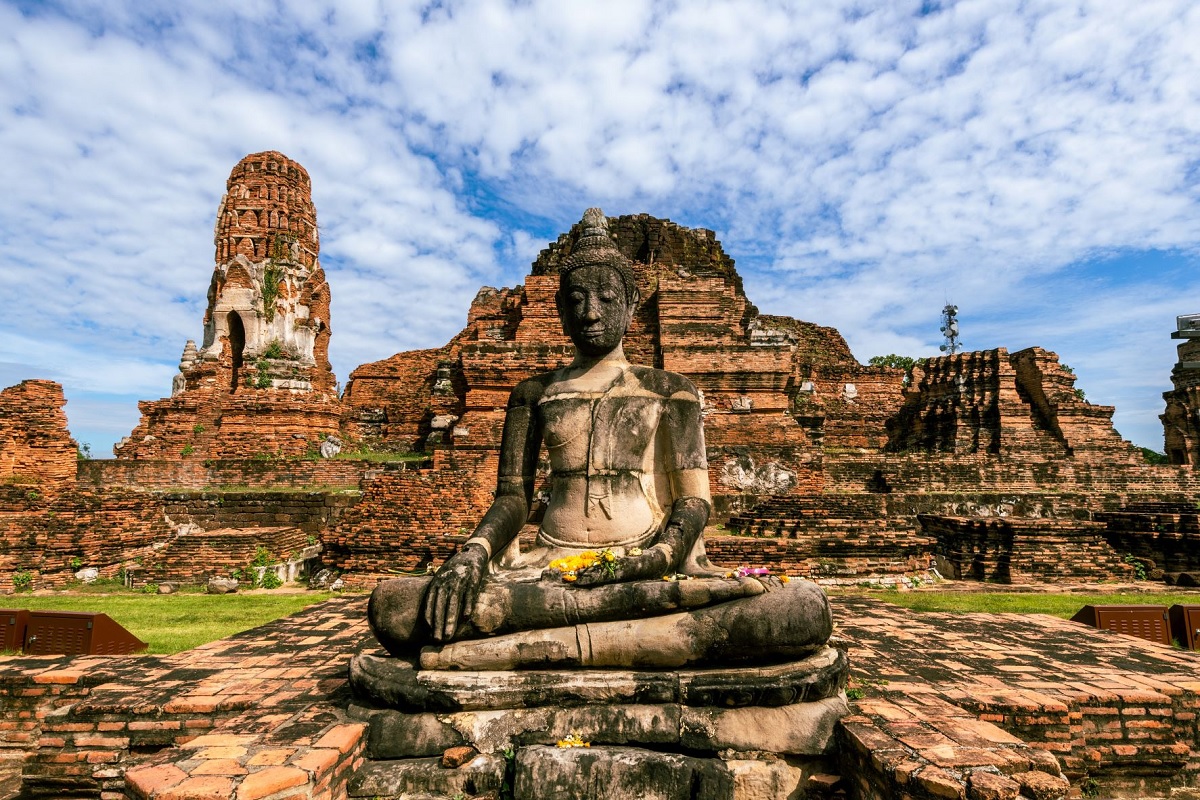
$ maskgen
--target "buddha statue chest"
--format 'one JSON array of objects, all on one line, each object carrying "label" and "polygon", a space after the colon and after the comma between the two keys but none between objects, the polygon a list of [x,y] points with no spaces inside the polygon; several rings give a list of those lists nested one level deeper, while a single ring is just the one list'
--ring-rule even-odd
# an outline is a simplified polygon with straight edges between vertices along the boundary
[{"label": "buddha statue chest", "polygon": [[551,499],[539,534],[546,544],[567,548],[630,547],[645,544],[658,531],[673,500],[669,478],[662,468],[660,423],[667,399],[645,388],[626,371],[603,387],[563,384],[549,391],[539,401],[538,407],[551,466]]}]

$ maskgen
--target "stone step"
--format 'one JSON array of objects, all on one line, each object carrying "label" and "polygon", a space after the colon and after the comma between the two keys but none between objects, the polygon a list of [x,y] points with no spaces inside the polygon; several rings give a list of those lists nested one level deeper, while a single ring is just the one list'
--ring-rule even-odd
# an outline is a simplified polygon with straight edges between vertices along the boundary
[{"label": "stone step", "polygon": [[768,760],[704,758],[626,747],[561,747],[531,746],[517,751],[513,796],[527,800],[559,800],[563,798],[603,798],[607,800],[784,800],[805,795],[803,771],[781,759]]}]

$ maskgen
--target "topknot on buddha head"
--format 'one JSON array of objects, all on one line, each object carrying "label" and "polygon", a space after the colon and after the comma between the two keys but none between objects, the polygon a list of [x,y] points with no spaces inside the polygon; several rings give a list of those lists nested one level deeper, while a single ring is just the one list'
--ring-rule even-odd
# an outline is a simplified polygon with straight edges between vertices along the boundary
[{"label": "topknot on buddha head", "polygon": [[599,208],[592,207],[585,212],[580,223],[582,230],[572,252],[560,269],[560,289],[565,286],[569,275],[580,268],[596,266],[610,267],[619,276],[624,287],[627,300],[632,307],[640,301],[640,293],[631,263],[618,249],[609,231],[608,219]]}]

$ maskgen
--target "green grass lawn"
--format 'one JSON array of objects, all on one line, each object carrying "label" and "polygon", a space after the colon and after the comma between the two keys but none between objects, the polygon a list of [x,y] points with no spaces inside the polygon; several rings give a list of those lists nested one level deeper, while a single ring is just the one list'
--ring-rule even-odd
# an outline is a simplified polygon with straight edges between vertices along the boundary
[{"label": "green grass lawn", "polygon": [[149,645],[148,653],[166,654],[178,652],[258,626],[290,614],[334,595],[326,592],[267,593],[216,595],[193,593],[158,595],[111,591],[104,593],[45,595],[18,594],[0,597],[0,607],[20,609],[100,612],[106,614]]},{"label": "green grass lawn", "polygon": [[1109,594],[1075,593],[1053,594],[1044,593],[962,592],[943,592],[925,590],[908,592],[890,591],[868,593],[866,595],[917,611],[997,612],[1030,614],[1039,613],[1069,619],[1085,605],[1149,605],[1200,604],[1200,593],[1115,593]]}]

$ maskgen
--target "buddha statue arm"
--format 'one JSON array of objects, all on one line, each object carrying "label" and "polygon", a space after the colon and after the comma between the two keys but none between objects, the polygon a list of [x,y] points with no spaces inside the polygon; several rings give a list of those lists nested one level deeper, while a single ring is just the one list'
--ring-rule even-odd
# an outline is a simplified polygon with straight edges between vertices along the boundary
[{"label": "buddha statue arm", "polygon": [[518,385],[510,396],[502,438],[496,494],[492,503],[471,537],[458,552],[444,563],[433,579],[425,600],[424,617],[436,641],[452,640],[461,621],[473,612],[490,561],[510,544],[527,520],[531,504],[538,456],[542,436],[541,425],[536,406],[541,390],[541,384],[534,379]]}]

